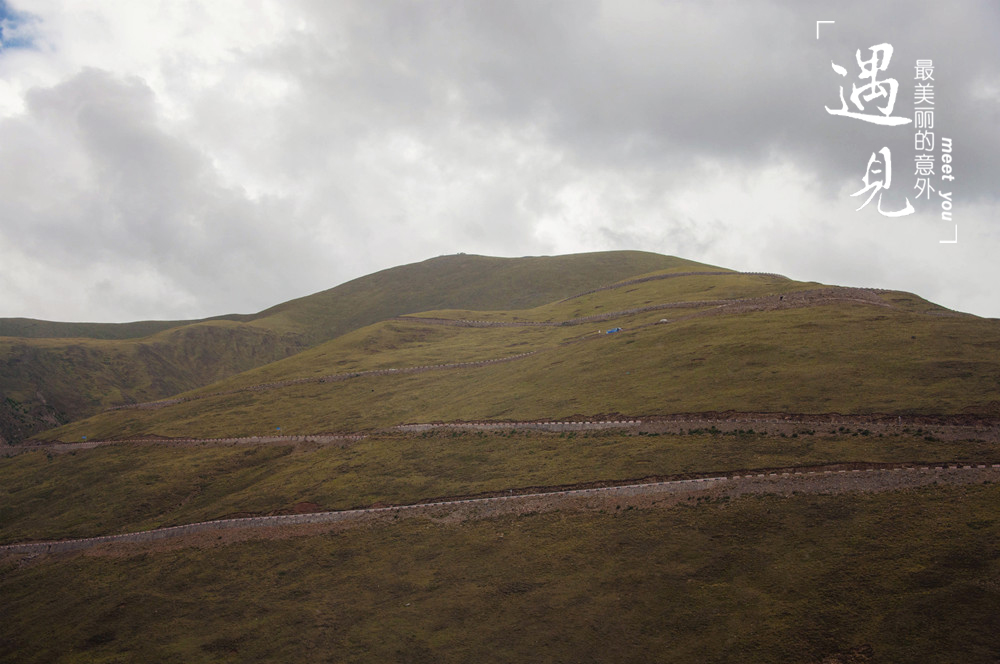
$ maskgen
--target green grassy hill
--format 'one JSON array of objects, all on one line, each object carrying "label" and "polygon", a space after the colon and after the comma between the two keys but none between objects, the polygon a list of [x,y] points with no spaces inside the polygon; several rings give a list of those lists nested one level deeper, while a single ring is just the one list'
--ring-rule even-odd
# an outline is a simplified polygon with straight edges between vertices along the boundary
[{"label": "green grassy hill", "polygon": [[398,315],[443,308],[463,308],[481,310],[502,310],[533,307],[632,277],[656,271],[711,271],[719,268],[674,257],[635,251],[615,251],[545,257],[501,258],[461,254],[440,257],[375,273],[313,295],[284,303],[253,316],[253,324],[269,328],[302,330],[310,342],[326,341],[352,330]]},{"label": "green grassy hill", "polygon": [[[73,361],[102,377],[88,398],[113,402],[127,395],[99,391],[123,375],[165,395],[190,374],[205,382],[161,407],[104,412],[38,435],[49,440],[116,439],[142,434],[206,437],[366,430],[367,437],[347,443],[169,444],[121,441],[62,453],[46,447],[0,459],[0,543],[113,534],[228,517],[415,503],[439,497],[513,493],[563,485],[839,464],[844,482],[864,489],[865,473],[842,470],[856,463],[995,465],[1000,404],[1000,321],[955,313],[907,293],[832,287],[766,275],[740,274],[646,254],[619,255],[617,267],[598,268],[611,255],[557,259],[444,258],[371,276],[367,298],[358,282],[259,314],[253,320],[202,322],[137,340],[34,340],[58,349],[76,345]],[[65,554],[0,554],[1,661],[406,661],[807,662],[994,662],[1000,649],[1000,485],[933,483],[918,489],[707,497],[654,506],[606,505],[589,511],[561,503],[558,511],[509,513],[466,521],[452,515],[388,519],[348,528],[210,532],[186,539]],[[585,418],[727,411],[973,416],[994,425],[940,437],[916,424],[871,430],[799,424],[789,433],[699,428],[669,433],[621,429],[562,433],[525,430],[403,432],[379,428],[410,422]],[[284,335],[302,335],[306,350],[236,373],[244,338],[251,330],[262,336],[255,362]],[[126,349],[149,354],[147,374],[126,373],[134,359],[104,365],[103,358]],[[208,383],[222,348],[231,374]],[[519,359],[473,366],[425,367],[511,357]],[[592,265],[591,284],[566,266]],[[483,265],[481,286],[459,278]],[[440,291],[420,292],[420,279]]]},{"label": "green grassy hill", "polygon": [[13,442],[59,423],[68,422],[118,404],[154,400],[197,387],[282,358],[365,325],[397,315],[441,307],[503,309],[540,304],[653,270],[707,270],[713,267],[652,253],[623,251],[557,257],[501,258],[462,255],[441,257],[379,272],[310,296],[294,300],[253,315],[231,315],[197,321],[175,322],[152,321],[122,324],[58,323],[20,319],[0,319],[0,437]]},{"label": "green grassy hill", "polygon": [[[260,435],[276,428],[292,434],[361,430],[424,421],[557,419],[615,412],[633,416],[730,410],[803,413],[1000,414],[1000,326],[997,321],[954,314],[911,295],[828,288],[765,275],[720,274],[648,280],[530,309],[499,312],[439,311],[372,324],[296,355],[181,395],[182,401],[155,409],[106,412],[46,433],[43,437],[70,440],[123,437],[141,434],[204,437]],[[365,374],[333,382],[323,377],[386,369],[439,365],[509,357],[526,353],[533,354],[510,362],[386,375]],[[464,320],[501,322],[507,326],[468,327]],[[604,334],[611,327],[623,327],[622,333]],[[604,316],[601,320],[579,320],[590,315]]]},{"label": "green grassy hill", "polygon": [[4,598],[5,618],[0,625],[0,662],[411,662],[415,663],[632,662],[751,664],[993,663],[1000,643],[996,507],[1000,491],[995,485],[869,495],[760,497],[668,509],[522,515],[461,524],[420,520],[302,537],[157,551],[126,551],[110,556],[69,555],[0,566],[0,593]]}]

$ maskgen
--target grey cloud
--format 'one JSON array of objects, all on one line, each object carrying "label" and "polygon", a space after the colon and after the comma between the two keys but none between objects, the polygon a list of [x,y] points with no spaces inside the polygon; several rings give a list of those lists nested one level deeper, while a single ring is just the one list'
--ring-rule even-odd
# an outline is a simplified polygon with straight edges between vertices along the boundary
[{"label": "grey cloud", "polygon": [[[992,37],[1000,27],[996,9],[984,4],[941,5],[929,2],[847,3],[646,3],[512,2],[414,5],[384,2],[345,16],[340,10],[309,4],[316,17],[314,38],[298,44],[300,62],[323,61],[330,41],[339,41],[352,67],[304,68],[305,110],[328,103],[331,123],[358,124],[368,130],[394,125],[431,133],[458,123],[499,131],[537,129],[552,148],[569,154],[579,166],[684,171],[706,157],[743,166],[756,166],[780,157],[796,160],[831,182],[831,192],[846,178],[860,179],[869,153],[887,145],[902,153],[912,142],[912,129],[878,127],[828,115],[822,107],[835,104],[841,79],[829,69],[836,57],[855,74],[854,52],[886,40],[897,49],[890,73],[901,82],[896,115],[910,115],[912,63],[920,56],[938,61],[942,127],[978,148],[965,156],[970,170],[963,183],[968,196],[994,196],[992,181],[985,175],[1000,144],[992,118],[997,112],[996,100],[969,100],[975,80],[996,80],[999,59]],[[838,20],[817,42],[813,31],[817,16]],[[370,120],[358,123],[357,108]]]},{"label": "grey cloud", "polygon": [[[309,254],[309,247],[296,244],[294,234],[274,223],[288,212],[283,204],[260,201],[251,204],[241,191],[221,185],[208,159],[194,147],[160,128],[151,90],[139,79],[121,80],[105,72],[90,69],[53,88],[34,90],[28,96],[27,115],[0,123],[1,160],[10,168],[0,180],[0,233],[10,243],[59,269],[85,270],[96,265],[112,265],[123,284],[134,274],[151,266],[171,285],[177,298],[199,300],[204,313],[226,311],[235,306],[262,308],[278,297],[299,293],[271,269],[278,255]],[[95,288],[110,294],[106,281]],[[251,283],[256,293],[245,292]]]},{"label": "grey cloud", "polygon": [[[254,52],[239,52],[209,87],[188,80],[171,56],[164,56],[165,85],[187,116],[164,118],[162,101],[143,80],[88,69],[54,87],[31,92],[26,115],[0,121],[0,237],[24,255],[75,269],[100,262],[114,274],[142,270],[178,301],[199,303],[188,315],[255,309],[391,265],[457,251],[510,255],[633,246],[722,263],[759,248],[753,268],[810,267],[800,278],[887,275],[894,270],[856,259],[860,216],[839,224],[832,210],[854,211],[843,198],[844,187],[859,188],[868,156],[886,144],[892,148],[897,179],[892,206],[912,187],[912,128],[890,130],[826,114],[844,80],[829,68],[833,59],[855,73],[854,52],[887,40],[897,48],[889,74],[901,81],[895,114],[910,114],[912,62],[928,56],[936,62],[941,133],[955,138],[958,199],[971,208],[962,223],[984,225],[998,204],[995,182],[1000,112],[1000,9],[990,3],[868,2],[669,2],[337,3],[303,0],[281,6],[303,19],[300,27]],[[712,190],[716,179],[746,183],[776,163],[801,175],[786,192],[769,180],[768,198],[748,196],[746,215],[729,200],[700,200],[694,212],[677,202],[689,194]],[[794,228],[788,201],[821,209],[805,234],[767,241],[760,235]],[[837,20],[815,40],[815,19]],[[586,206],[566,203],[578,192],[590,193]]]}]

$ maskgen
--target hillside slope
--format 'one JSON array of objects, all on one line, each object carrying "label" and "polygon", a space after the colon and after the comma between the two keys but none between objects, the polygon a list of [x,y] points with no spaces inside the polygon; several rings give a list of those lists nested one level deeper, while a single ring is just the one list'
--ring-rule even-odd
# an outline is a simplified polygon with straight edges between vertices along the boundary
[{"label": "hillside slope", "polygon": [[200,437],[262,435],[280,428],[290,434],[367,430],[416,422],[471,420],[505,421],[597,417],[612,413],[640,416],[734,410],[746,412],[959,415],[992,417],[1000,413],[1000,322],[947,311],[910,294],[819,286],[774,276],[719,273],[670,277],[663,275],[526,310],[485,312],[442,310],[375,323],[290,358],[147,407],[107,412],[50,432],[52,438],[78,441],[80,436],[113,438],[143,434]]},{"label": "hillside slope", "polygon": [[[827,286],[765,275],[676,267],[627,278],[524,308],[481,310],[457,306],[387,317],[285,358],[164,400],[106,412],[44,434],[73,443],[5,449],[0,457],[0,544],[27,543],[0,551],[0,589],[8,618],[0,623],[0,660],[279,661],[648,661],[772,662],[995,662],[1000,642],[1000,487],[1000,322],[952,312],[907,293]],[[185,354],[150,373],[160,379],[176,364],[205,362]],[[166,440],[159,436],[218,437],[253,436],[235,440]],[[580,422],[613,418],[617,410],[642,422]],[[363,435],[293,436],[326,431],[360,431]],[[279,310],[271,315],[290,330],[296,321]],[[575,421],[529,425],[524,419]]]},{"label": "hillside slope", "polygon": [[502,258],[463,254],[443,256],[418,263],[388,269],[348,282],[335,288],[281,304],[252,316],[253,324],[271,329],[293,329],[304,335],[310,344],[322,342],[363,326],[403,314],[445,308],[504,310],[534,307],[635,276],[657,271],[705,271],[719,268],[674,257],[639,251],[613,251],[559,256]]},{"label": "hillside slope", "polygon": [[379,272],[251,315],[229,315],[196,321],[150,321],[121,324],[59,323],[21,319],[0,319],[0,439],[15,442],[54,425],[84,417],[114,405],[158,399],[187,390],[275,361],[360,327],[398,315],[441,307],[495,309],[533,306],[653,270],[702,270],[714,268],[684,260],[645,252],[618,251],[554,257],[502,258],[462,255],[441,257]]}]

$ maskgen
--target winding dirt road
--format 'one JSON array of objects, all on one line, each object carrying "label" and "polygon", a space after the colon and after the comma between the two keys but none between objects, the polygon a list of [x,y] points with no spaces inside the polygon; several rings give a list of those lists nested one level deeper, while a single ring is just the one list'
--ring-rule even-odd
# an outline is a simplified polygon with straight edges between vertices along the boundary
[{"label": "winding dirt road", "polygon": [[345,447],[373,435],[419,434],[434,431],[470,431],[491,432],[534,431],[555,433],[611,431],[633,434],[749,433],[776,436],[830,436],[855,435],[873,437],[880,435],[910,435],[929,436],[943,441],[974,440],[1000,443],[1000,420],[966,415],[919,416],[882,414],[850,415],[835,413],[817,414],[715,412],[711,413],[687,413],[631,418],[619,417],[596,419],[514,421],[470,421],[403,424],[372,431],[213,438],[189,437],[139,436],[117,439],[76,442],[33,442],[12,446],[0,446],[0,456],[10,456],[33,451],[60,453],[88,450],[107,445],[130,444],[169,446],[214,445],[292,445],[305,443]]},{"label": "winding dirt road", "polygon": [[790,495],[794,493],[828,494],[902,490],[938,484],[962,485],[1000,481],[1000,464],[959,465],[943,464],[933,466],[853,464],[852,469],[839,466],[765,471],[739,471],[713,476],[661,481],[610,484],[585,488],[556,487],[524,493],[501,493],[488,496],[436,500],[414,504],[336,511],[227,519],[189,524],[141,532],[60,541],[20,543],[0,546],[0,554],[28,554],[59,553],[110,545],[148,545],[164,540],[223,530],[286,528],[282,535],[295,536],[297,527],[327,524],[352,525],[417,516],[446,521],[459,521],[489,518],[507,514],[535,513],[556,510],[588,510],[663,507],[698,498],[718,499],[757,494]]}]

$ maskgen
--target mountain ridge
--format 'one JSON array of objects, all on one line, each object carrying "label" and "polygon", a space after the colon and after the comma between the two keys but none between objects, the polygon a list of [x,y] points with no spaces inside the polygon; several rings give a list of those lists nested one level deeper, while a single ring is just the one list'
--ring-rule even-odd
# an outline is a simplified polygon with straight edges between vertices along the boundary
[{"label": "mountain ridge", "polygon": [[615,412],[637,417],[714,411],[995,416],[1000,393],[1000,327],[992,320],[956,314],[909,293],[828,286],[791,280],[779,275],[677,269],[677,273],[642,276],[528,309],[481,311],[446,309],[393,317],[352,331],[294,355],[130,411],[106,412],[48,433],[61,440],[150,436],[210,438],[273,435],[276,426],[291,435],[369,431],[411,422],[492,421],[555,419]]},{"label": "mountain ridge", "polygon": [[[144,321],[128,323],[63,323],[25,319],[0,319],[0,438],[14,443],[60,422],[68,422],[117,404],[160,399],[290,356],[352,330],[392,316],[441,307],[510,307],[538,304],[621,279],[658,270],[711,267],[683,259],[645,252],[619,251],[548,257],[500,258],[458,254],[382,270],[311,295],[284,302],[254,314],[230,314],[191,321]],[[7,337],[3,333],[18,331],[37,336]]]}]

